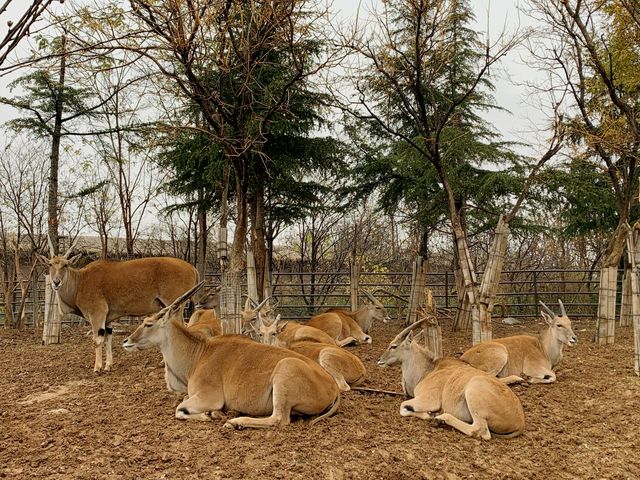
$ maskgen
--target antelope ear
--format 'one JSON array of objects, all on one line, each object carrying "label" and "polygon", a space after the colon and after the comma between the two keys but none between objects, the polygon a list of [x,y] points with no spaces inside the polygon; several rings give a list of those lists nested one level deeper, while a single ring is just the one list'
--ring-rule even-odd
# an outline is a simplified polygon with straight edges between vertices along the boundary
[{"label": "antelope ear", "polygon": [[68,259],[69,264],[73,264],[78,260],[81,258],[82,254],[83,253],[79,253],[73,256]]},{"label": "antelope ear", "polygon": [[554,320],[553,319],[549,314],[543,311],[541,311],[541,315],[542,315],[545,321],[548,325],[552,325]]},{"label": "antelope ear", "polygon": [[410,343],[413,341],[414,337],[413,331],[410,331],[405,338],[404,342],[409,343]]},{"label": "antelope ear", "polygon": [[40,254],[36,254],[36,257],[39,263],[42,263],[43,265],[50,266],[49,262],[49,258],[45,256]]}]

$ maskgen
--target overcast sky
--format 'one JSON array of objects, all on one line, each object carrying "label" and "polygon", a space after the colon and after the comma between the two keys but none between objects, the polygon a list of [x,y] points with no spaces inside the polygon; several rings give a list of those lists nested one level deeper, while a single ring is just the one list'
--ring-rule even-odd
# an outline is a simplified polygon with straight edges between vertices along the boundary
[{"label": "overcast sky", "polygon": [[[541,74],[531,67],[526,61],[527,54],[524,47],[508,54],[501,63],[500,67],[492,70],[492,80],[496,87],[495,96],[497,104],[510,112],[489,112],[486,117],[507,140],[514,140],[523,142],[535,150],[540,139],[537,133],[544,129],[546,120],[532,92],[522,85],[525,80],[530,81],[537,78],[542,78]],[[489,29],[491,41],[495,39],[505,28],[509,31],[531,25],[531,21],[527,16],[520,13],[519,7],[525,2],[517,0],[472,0],[477,20],[476,29],[484,34]],[[381,0],[333,0],[333,9],[347,20],[353,20],[359,8],[361,18],[366,18],[367,12],[374,8],[380,8]],[[0,77],[0,95],[8,95],[7,84],[11,78]],[[4,122],[12,114],[10,109],[0,106],[0,120]],[[0,35],[6,28],[6,20],[10,17],[5,13],[1,18]]]}]

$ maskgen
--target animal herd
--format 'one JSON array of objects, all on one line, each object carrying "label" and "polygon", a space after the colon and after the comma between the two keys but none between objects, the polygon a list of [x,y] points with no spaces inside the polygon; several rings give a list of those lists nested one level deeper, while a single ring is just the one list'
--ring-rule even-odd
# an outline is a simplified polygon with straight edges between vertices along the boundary
[{"label": "animal herd", "polygon": [[[374,323],[389,320],[384,305],[368,292],[365,306],[354,312],[334,309],[315,316],[305,323],[283,321],[266,299],[259,304],[246,302],[243,314],[244,334],[222,336],[217,289],[212,290],[196,301],[196,309],[186,325],[183,320],[184,306],[204,284],[193,266],[175,258],[161,257],[115,262],[100,260],[81,268],[72,268],[78,256],[54,255],[50,259],[41,255],[40,260],[48,265],[51,285],[57,293],[62,311],[81,315],[91,323],[96,356],[94,371],[102,370],[102,346],[106,343],[105,371],[112,367],[112,321],[126,315],[148,315],[122,345],[127,352],[158,346],[163,356],[167,389],[185,398],[176,408],[175,418],[208,421],[225,417],[224,411],[233,410],[243,415],[226,421],[225,426],[240,428],[287,425],[293,415],[315,416],[313,423],[333,414],[339,407],[341,394],[362,382],[366,376],[366,369],[360,358],[345,347],[351,344],[372,343],[370,332]],[[420,321],[402,330],[391,342],[378,361],[380,367],[400,364],[402,373],[402,388],[407,399],[400,406],[400,414],[445,423],[465,434],[488,440],[494,435],[512,437],[524,432],[525,418],[521,403],[508,385],[516,382],[551,383],[556,381],[554,369],[561,360],[564,345],[575,345],[577,340],[563,304],[559,301],[561,314],[557,315],[542,302],[542,315],[549,327],[539,335],[517,335],[481,343],[469,349],[459,358],[438,358],[418,341],[422,326]]]}]

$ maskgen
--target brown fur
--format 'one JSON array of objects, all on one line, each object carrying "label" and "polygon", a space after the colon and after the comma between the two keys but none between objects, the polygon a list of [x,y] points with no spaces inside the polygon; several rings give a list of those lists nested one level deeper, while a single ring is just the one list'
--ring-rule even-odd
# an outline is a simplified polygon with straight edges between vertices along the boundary
[{"label": "brown fur", "polygon": [[491,432],[504,436],[517,436],[524,431],[525,422],[524,413],[520,401],[504,383],[487,373],[472,367],[464,362],[453,358],[436,359],[432,353],[413,340],[411,328],[417,326],[418,322],[394,338],[377,363],[382,367],[400,363],[402,368],[403,386],[405,393],[413,398],[402,403],[400,410],[401,416],[413,416],[423,419],[431,419],[445,423],[470,436],[476,436],[486,440],[491,439]]},{"label": "brown fur", "polygon": [[299,341],[291,344],[287,347],[290,350],[305,356],[320,364],[334,379],[341,391],[349,391],[351,386],[359,385],[364,379],[366,374],[366,369],[363,363],[357,356],[346,350],[335,345],[329,345],[312,341]]},{"label": "brown fur", "polygon": [[565,344],[573,345],[577,342],[577,338],[573,332],[570,319],[564,314],[560,316],[542,313],[549,327],[540,336],[524,335],[517,335],[484,342],[469,349],[462,355],[461,359],[473,366],[501,378],[511,378],[510,382],[523,381],[521,377],[533,383],[551,383],[556,381],[556,375],[553,369],[561,362],[563,355],[562,351]]},{"label": "brown fur", "polygon": [[353,343],[371,343],[371,337],[363,332],[362,328],[358,325],[352,317],[334,312],[322,313],[311,318],[308,325],[323,331],[336,341],[339,346],[344,346]]},{"label": "brown fur", "polygon": [[189,397],[179,404],[176,410],[176,418],[183,419],[208,420],[220,417],[223,410],[235,410],[245,414],[264,418],[240,417],[229,420],[227,425],[239,428],[248,427],[257,428],[289,424],[291,414],[318,415],[324,416],[334,413],[339,403],[339,390],[333,379],[315,362],[297,353],[281,348],[259,344],[241,335],[226,335],[205,339],[191,332],[179,322],[179,307],[169,307],[149,318],[124,342],[125,349],[132,350],[150,347],[154,345],[160,346],[165,360],[167,384],[170,390],[179,391],[186,388]]},{"label": "brown fur", "polygon": [[[198,271],[191,265],[177,258],[165,257],[144,258],[120,262],[100,260],[92,262],[83,268],[75,269],[70,266],[78,256],[68,259],[64,256],[55,256],[49,260],[41,256],[41,260],[49,265],[52,284],[59,281],[58,297],[62,313],[74,313],[82,316],[91,324],[96,355],[94,371],[100,371],[102,367],[102,348],[105,338],[99,332],[104,333],[110,322],[123,316],[140,316],[155,312],[168,305],[198,281]],[[107,331],[107,356],[105,370],[109,370],[112,364],[111,337]]]},{"label": "brown fur", "polygon": [[214,309],[199,309],[194,311],[190,318],[187,326],[191,331],[200,333],[208,337],[220,335],[222,332],[220,319],[218,318]]}]

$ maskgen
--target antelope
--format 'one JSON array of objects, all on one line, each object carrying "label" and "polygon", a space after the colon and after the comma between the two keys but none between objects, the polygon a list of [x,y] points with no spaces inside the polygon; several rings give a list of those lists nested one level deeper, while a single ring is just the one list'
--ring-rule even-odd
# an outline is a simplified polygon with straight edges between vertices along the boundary
[{"label": "antelope", "polygon": [[81,254],[70,256],[75,244],[63,255],[55,255],[51,239],[48,240],[52,258],[38,255],[39,261],[48,266],[52,289],[57,293],[60,311],[64,314],[73,313],[83,317],[91,324],[95,354],[94,372],[100,372],[103,366],[102,357],[103,345],[106,339],[106,356],[105,371],[110,370],[113,364],[111,322],[123,316],[142,316],[159,310],[172,302],[198,281],[198,272],[192,265],[180,259],[167,257],[152,257],[119,262],[100,260],[95,261],[82,268],[73,268],[72,265],[80,258]]},{"label": "antelope", "polygon": [[192,333],[183,324],[181,317],[182,305],[199,286],[195,286],[159,312],[147,318],[123,343],[124,350],[131,351],[159,346],[165,360],[165,377],[169,390],[176,392],[185,392],[189,395],[176,408],[175,415],[177,419],[207,421],[224,417],[222,411],[228,408],[251,416],[236,417],[227,421],[224,426],[240,428],[262,428],[290,424],[291,414],[319,415],[312,423],[331,415],[338,409],[340,392],[332,377],[313,361],[299,354],[282,348],[260,344],[242,335],[223,335],[207,339]]},{"label": "antelope", "polygon": [[278,334],[280,315],[276,317],[275,321],[269,324],[263,321],[262,316],[258,313],[258,326],[254,327],[261,343],[283,347],[303,355],[313,360],[322,366],[333,378],[341,391],[350,391],[350,385],[356,385],[362,382],[366,374],[366,368],[360,359],[351,353],[337,346],[331,337],[316,328],[297,324],[287,324],[284,330]]},{"label": "antelope", "polygon": [[314,316],[306,325],[311,326],[323,331],[336,341],[337,346],[344,346],[353,343],[366,343],[370,344],[372,340],[370,336],[364,332],[352,317],[332,312],[327,312]]},{"label": "antelope", "polygon": [[218,316],[219,300],[219,293],[220,287],[216,287],[206,294],[201,297],[195,304],[195,310],[189,320],[187,325],[190,330],[200,332],[206,336],[215,336],[221,334],[221,324]]},{"label": "antelope", "polygon": [[556,381],[556,375],[553,370],[562,360],[564,345],[574,346],[578,340],[572,329],[571,321],[567,315],[562,301],[558,300],[562,316],[558,316],[540,300],[543,309],[541,313],[548,327],[543,333],[537,336],[529,335],[517,335],[484,342],[469,349],[461,356],[461,360],[492,375],[507,379],[507,383],[523,381],[523,377],[531,383],[552,383]]},{"label": "antelope", "polygon": [[280,314],[272,321],[267,321],[263,315],[258,311],[256,321],[249,323],[254,335],[255,339],[262,343],[288,348],[292,343],[304,341],[326,344],[336,346],[335,340],[325,332],[314,327],[300,324],[296,322],[288,322],[280,323]]},{"label": "antelope", "polygon": [[383,304],[379,301],[369,292],[365,290],[362,290],[369,300],[363,307],[353,312],[341,309],[331,309],[327,311],[331,313],[336,313],[342,316],[347,316],[354,320],[360,327],[365,334],[368,334],[375,321],[381,321],[386,324],[390,319],[390,318]]},{"label": "antelope", "polygon": [[401,403],[400,415],[404,417],[412,416],[422,419],[429,419],[445,423],[467,435],[489,440],[493,433],[499,436],[514,437],[524,432],[525,420],[522,406],[516,395],[500,380],[460,360],[451,358],[438,359],[427,349],[416,342],[411,332],[422,322],[422,319],[402,331],[395,337],[378,361],[379,366],[384,367],[401,363],[403,388],[406,394],[412,398]]}]

